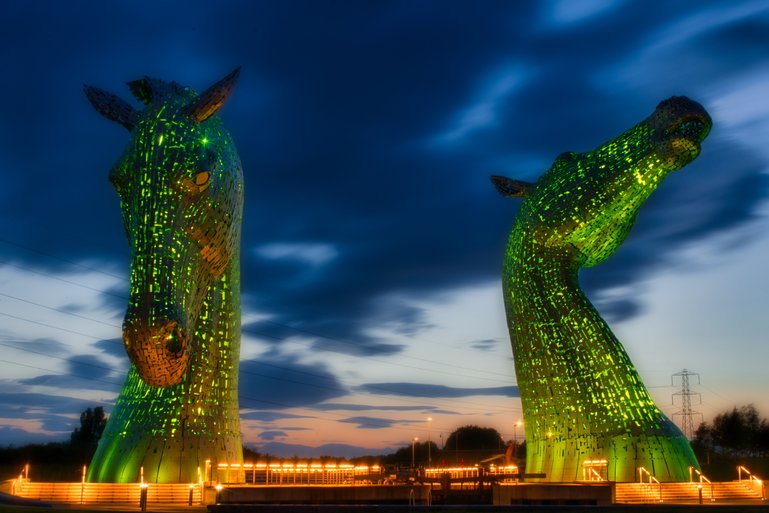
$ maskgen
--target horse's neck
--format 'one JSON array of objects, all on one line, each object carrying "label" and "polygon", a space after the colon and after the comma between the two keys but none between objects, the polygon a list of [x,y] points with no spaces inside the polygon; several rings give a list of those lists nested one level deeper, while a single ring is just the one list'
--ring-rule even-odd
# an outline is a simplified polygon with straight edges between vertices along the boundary
[{"label": "horse's neck", "polygon": [[659,414],[622,346],[579,287],[577,277],[578,267],[565,254],[540,246],[529,245],[525,239],[510,243],[505,274],[505,293],[518,382],[528,384],[520,389],[525,411],[536,412],[534,425],[529,421],[526,430],[535,436],[544,436],[548,433],[574,429],[566,420],[571,414],[580,415],[588,413],[606,433],[623,427],[622,416],[627,415],[642,422],[657,419]]},{"label": "horse's neck", "polygon": [[528,244],[525,240],[511,246],[509,250],[511,259],[506,267],[506,299],[514,318],[512,319],[519,330],[525,330],[527,341],[534,340],[539,347],[547,348],[553,345],[575,347],[587,344],[593,347],[600,347],[602,353],[614,350],[619,344],[605,323],[579,287],[577,278],[578,268],[565,254]]},{"label": "horse's neck", "polygon": [[[215,367],[219,377],[236,376],[239,355],[240,333],[240,289],[239,262],[234,258],[225,272],[211,285],[201,308],[195,330],[195,336],[201,338],[199,347],[207,347],[208,351],[198,351],[198,363],[201,368],[208,368]],[[206,379],[205,373],[199,373],[201,379]]]}]

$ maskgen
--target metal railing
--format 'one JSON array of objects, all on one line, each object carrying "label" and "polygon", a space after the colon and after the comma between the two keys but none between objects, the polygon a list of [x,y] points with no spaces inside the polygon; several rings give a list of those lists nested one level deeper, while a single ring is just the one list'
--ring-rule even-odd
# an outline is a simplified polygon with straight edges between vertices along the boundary
[{"label": "metal railing", "polygon": [[653,483],[656,483],[658,488],[658,498],[659,502],[663,502],[662,495],[662,486],[659,480],[651,474],[648,470],[643,467],[638,467],[639,481],[640,483],[644,483],[644,474],[648,476],[648,484],[650,488],[653,486]]},{"label": "metal railing", "polygon": [[713,484],[710,479],[703,475],[700,470],[692,466],[689,466],[689,470],[690,482],[694,482],[693,473],[697,473],[699,482],[698,486],[700,490],[700,500],[701,498],[701,491],[703,484],[703,482],[707,482],[709,484],[710,492],[710,498],[711,502],[715,502]]},{"label": "metal railing", "polygon": [[582,461],[582,473],[583,481],[604,481],[606,480],[604,476],[607,471],[608,463],[608,459],[592,459]]},{"label": "metal railing", "polygon": [[738,481],[742,481],[743,479],[742,475],[745,474],[748,476],[747,480],[750,486],[754,488],[761,496],[761,500],[766,500],[766,497],[764,481],[760,479],[751,473],[746,467],[740,465],[737,466],[738,476]]}]

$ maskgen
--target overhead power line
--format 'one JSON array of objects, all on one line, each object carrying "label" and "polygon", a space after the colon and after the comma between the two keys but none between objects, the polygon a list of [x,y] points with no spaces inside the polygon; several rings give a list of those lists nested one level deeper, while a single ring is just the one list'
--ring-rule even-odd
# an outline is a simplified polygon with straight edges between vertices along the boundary
[{"label": "overhead power line", "polygon": [[[279,409],[304,411],[314,418],[336,422],[341,419],[345,420],[350,418],[350,414],[339,414],[324,410],[320,411],[309,406],[300,406],[264,399],[259,399],[243,394],[238,394],[241,409],[254,409],[256,404],[263,404]],[[68,377],[88,381],[104,383],[120,387],[123,383],[107,379],[73,374],[66,374],[61,371],[4,359],[0,359],[0,362],[33,369],[56,375],[64,375]],[[394,424],[386,427],[391,429],[413,433],[414,428]],[[114,369],[96,364],[80,362],[77,364],[110,371]],[[416,420],[412,421],[399,419],[399,424],[419,424],[424,420]],[[49,357],[66,360],[66,358],[43,353],[38,353]],[[433,426],[434,429],[447,431],[454,428]],[[0,343],[2,345],[16,348],[15,346]],[[371,410],[377,410],[376,406],[372,406]],[[382,419],[384,423],[388,419]],[[428,405],[424,405],[428,410]]]},{"label": "overhead power line", "polygon": [[128,282],[128,279],[124,276],[108,272],[103,269],[98,268],[86,265],[82,263],[67,259],[45,252],[2,238],[0,238],[0,243],[7,244],[44,257],[56,260],[81,269],[102,274]]},{"label": "overhead power line", "polygon": [[[368,361],[377,362],[387,365],[427,372],[452,376],[460,376],[468,378],[510,384],[509,377],[504,374],[484,369],[479,369],[433,360],[429,360],[408,355],[400,355],[401,358],[424,362],[480,374],[477,376],[459,375],[455,372],[445,371],[383,360],[373,357],[366,357]],[[96,288],[71,280],[66,279],[41,271],[0,259],[0,264],[7,265],[65,283],[122,299],[128,300],[127,296]],[[272,324],[297,332],[321,338],[346,345],[358,348],[359,344],[354,342],[327,336],[323,334],[281,323],[266,321]],[[111,326],[114,325],[45,305],[32,301],[5,294],[1,294],[7,297],[67,315],[72,315]],[[282,338],[252,329],[241,328],[242,333],[278,341],[282,341]],[[55,326],[26,318],[0,312],[0,314],[20,320],[57,329]],[[78,334],[78,333],[61,327],[62,331]],[[496,375],[506,379],[497,379],[489,376]],[[89,335],[83,335],[92,338],[102,338]],[[100,272],[97,268],[94,272]]]}]

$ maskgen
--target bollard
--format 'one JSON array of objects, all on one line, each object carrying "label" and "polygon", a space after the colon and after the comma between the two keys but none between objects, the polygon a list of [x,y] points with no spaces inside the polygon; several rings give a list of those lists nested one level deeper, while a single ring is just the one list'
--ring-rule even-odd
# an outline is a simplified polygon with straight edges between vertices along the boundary
[{"label": "bollard", "polygon": [[194,485],[190,484],[189,487],[188,506],[192,506],[193,502],[193,495]]},{"label": "bollard", "polygon": [[699,504],[703,504],[702,490],[702,486],[701,483],[698,487],[699,503]]},{"label": "bollard", "polygon": [[144,513],[147,509],[147,501],[148,483],[140,483],[140,510]]},{"label": "bollard", "polygon": [[220,503],[220,497],[223,487],[221,484],[217,484],[215,487],[216,493],[215,499],[215,503],[218,504]]}]

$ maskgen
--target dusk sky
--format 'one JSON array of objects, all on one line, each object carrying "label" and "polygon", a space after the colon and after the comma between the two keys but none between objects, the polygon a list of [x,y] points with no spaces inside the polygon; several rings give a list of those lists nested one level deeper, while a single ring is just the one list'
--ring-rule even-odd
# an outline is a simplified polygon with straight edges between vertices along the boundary
[{"label": "dusk sky", "polygon": [[751,403],[769,417],[769,270],[769,1],[656,1],[558,0],[539,1],[289,0],[226,2],[34,2],[11,0],[0,8],[3,69],[0,139],[0,445],[67,440],[84,408],[102,406],[110,412],[129,365],[119,337],[127,300],[129,256],[116,196],[106,176],[130,141],[126,129],[101,117],[83,95],[83,83],[111,91],[139,107],[125,84],[146,75],[203,89],[241,65],[238,87],[219,113],[234,139],[244,167],[246,196],[242,248],[242,336],[240,400],[244,441],[249,446],[278,455],[382,453],[429,437],[439,445],[453,429],[470,423],[495,428],[508,440],[521,415],[500,283],[503,251],[520,202],[499,196],[488,177],[495,173],[533,182],[562,151],[589,151],[643,120],[663,98],[683,94],[703,104],[714,121],[698,160],[667,178],[643,208],[626,244],[606,262],[580,274],[586,292],[620,339],[661,409],[671,416],[680,408],[670,376],[685,369],[699,374],[694,407],[707,420],[726,409]]}]

